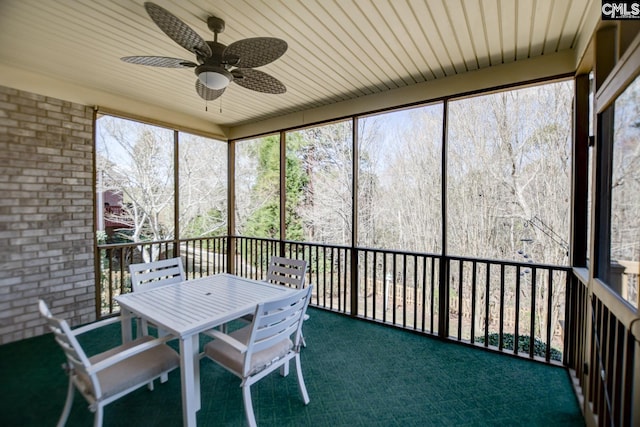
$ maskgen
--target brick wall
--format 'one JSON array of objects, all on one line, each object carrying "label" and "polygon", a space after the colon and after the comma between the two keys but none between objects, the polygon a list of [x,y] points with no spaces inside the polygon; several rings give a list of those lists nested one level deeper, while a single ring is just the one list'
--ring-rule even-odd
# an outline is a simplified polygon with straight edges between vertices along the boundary
[{"label": "brick wall", "polygon": [[93,129],[92,111],[90,107],[0,86],[0,334],[0,344],[6,343],[46,333],[37,308],[37,300],[42,297],[50,306],[53,313],[65,317],[73,326],[95,320],[95,287],[93,245]]}]

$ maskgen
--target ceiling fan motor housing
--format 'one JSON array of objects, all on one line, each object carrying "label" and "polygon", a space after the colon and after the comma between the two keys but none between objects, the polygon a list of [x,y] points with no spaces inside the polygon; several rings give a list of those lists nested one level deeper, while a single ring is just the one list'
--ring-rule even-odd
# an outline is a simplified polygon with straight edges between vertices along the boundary
[{"label": "ceiling fan motor housing", "polygon": [[[199,66],[194,69],[195,73],[203,84],[211,89],[218,90],[226,86],[229,82],[233,81],[234,77],[227,69],[229,66],[223,62],[223,54],[226,46],[216,41],[206,41],[212,52],[210,57],[198,57]],[[226,77],[226,85],[224,79]]]}]

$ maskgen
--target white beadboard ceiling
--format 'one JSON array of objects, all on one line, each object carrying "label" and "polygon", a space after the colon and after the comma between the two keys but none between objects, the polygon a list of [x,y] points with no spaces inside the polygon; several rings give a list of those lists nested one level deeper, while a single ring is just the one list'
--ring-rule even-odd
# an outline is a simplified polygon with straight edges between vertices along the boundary
[{"label": "white beadboard ceiling", "polygon": [[193,54],[175,43],[154,24],[145,11],[142,0],[0,0],[0,65],[14,74],[41,75],[74,88],[89,88],[86,100],[91,101],[91,93],[109,94],[109,107],[118,110],[119,103],[137,102],[140,117],[154,116],[154,108],[214,124],[224,129],[337,103],[485,68],[575,49],[581,38],[590,37],[599,0],[158,0],[154,1],[182,20],[206,40],[212,40],[213,36],[206,23],[207,16],[214,15],[226,20],[226,28],[217,41],[226,44],[244,38],[264,36],[283,38],[290,47],[281,59],[258,69],[274,75],[286,85],[288,91],[282,95],[262,94],[231,84],[222,97],[205,105],[194,89],[195,75],[191,69],[163,69],[123,63],[119,57],[135,55],[167,56],[194,60]]}]

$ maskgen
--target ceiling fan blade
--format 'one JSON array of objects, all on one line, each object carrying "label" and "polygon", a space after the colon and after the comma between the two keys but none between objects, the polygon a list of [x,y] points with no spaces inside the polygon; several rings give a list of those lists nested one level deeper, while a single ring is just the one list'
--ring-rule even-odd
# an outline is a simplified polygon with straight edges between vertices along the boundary
[{"label": "ceiling fan blade", "polygon": [[195,86],[196,91],[201,98],[208,101],[214,100],[221,96],[225,92],[225,88],[218,90],[211,89],[206,86],[197,78]]},{"label": "ceiling fan blade", "polygon": [[262,66],[272,62],[282,56],[286,51],[288,47],[287,43],[283,40],[277,38],[263,37],[257,37],[240,40],[232,43],[224,49],[223,60],[228,59],[231,64],[243,68],[253,68]]},{"label": "ceiling fan blade", "polygon": [[192,68],[197,66],[197,64],[187,60],[176,58],[153,56],[129,56],[127,57],[122,57],[121,60],[125,62],[134,64],[158,67],[173,68]]},{"label": "ceiling fan blade", "polygon": [[197,55],[206,58],[210,57],[212,53],[207,43],[194,31],[181,20],[163,8],[151,2],[145,2],[144,5],[147,12],[151,18],[155,23],[164,33],[181,46]]},{"label": "ceiling fan blade", "polygon": [[233,81],[244,88],[264,93],[275,94],[281,94],[286,92],[286,86],[276,78],[268,74],[261,71],[248,68],[240,68],[232,71],[234,77]]}]

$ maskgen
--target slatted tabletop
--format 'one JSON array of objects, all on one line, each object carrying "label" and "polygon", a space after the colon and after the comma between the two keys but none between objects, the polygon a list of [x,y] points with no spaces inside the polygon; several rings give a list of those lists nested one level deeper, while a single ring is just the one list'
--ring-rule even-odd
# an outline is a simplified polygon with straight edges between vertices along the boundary
[{"label": "slatted tabletop", "polygon": [[246,314],[253,313],[257,304],[280,297],[291,291],[289,288],[270,284],[227,274],[220,274],[191,280],[178,284],[169,285],[147,291],[121,295],[115,298],[122,307],[156,324],[176,336],[182,337],[189,336],[238,318]]}]

